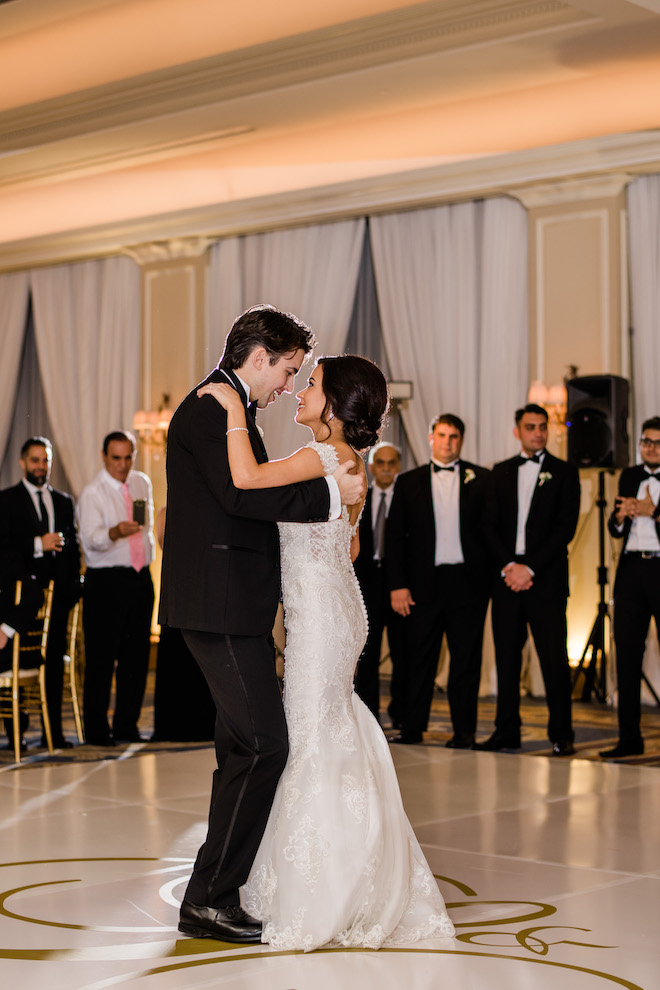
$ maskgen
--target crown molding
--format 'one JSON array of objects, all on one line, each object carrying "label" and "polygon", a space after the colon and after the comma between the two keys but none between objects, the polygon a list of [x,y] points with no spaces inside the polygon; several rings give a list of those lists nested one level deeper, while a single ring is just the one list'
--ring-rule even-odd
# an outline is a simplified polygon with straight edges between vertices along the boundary
[{"label": "crown molding", "polygon": [[222,105],[229,100],[411,58],[559,30],[577,25],[598,23],[600,19],[559,0],[432,0],[422,3],[237,51],[217,55],[25,106],[0,112],[0,152],[28,153],[49,144],[168,115]]},{"label": "crown molding", "polygon": [[171,250],[163,242],[177,242],[179,251],[187,250],[180,243],[200,244],[199,238],[207,238],[209,243],[221,237],[298,225],[422,207],[494,195],[509,195],[531,204],[535,187],[564,188],[573,200],[595,189],[602,198],[606,189],[619,191],[624,183],[644,174],[660,173],[660,130],[613,136],[545,147],[506,155],[485,157],[424,169],[250,199],[217,204],[19,241],[0,245],[0,272],[116,254],[131,249],[135,256],[154,259],[158,253]]}]

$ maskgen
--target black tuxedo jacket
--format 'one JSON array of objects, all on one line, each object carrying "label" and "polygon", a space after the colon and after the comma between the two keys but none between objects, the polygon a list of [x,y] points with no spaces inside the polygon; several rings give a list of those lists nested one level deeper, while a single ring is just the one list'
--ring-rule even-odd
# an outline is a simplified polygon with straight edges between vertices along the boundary
[{"label": "black tuxedo jacket", "polygon": [[55,531],[63,533],[65,541],[63,549],[40,558],[34,558],[34,538],[39,535],[39,520],[31,497],[23,482],[0,492],[0,548],[14,554],[20,559],[21,569],[27,574],[35,574],[41,583],[45,584],[52,578],[55,582],[56,593],[67,610],[80,596],[80,553],[74,516],[74,503],[70,495],[54,489],[50,489],[53,501]]},{"label": "black tuxedo jacket", "polygon": [[[279,540],[276,521],[326,521],[329,513],[329,491],[323,478],[279,488],[245,491],[237,490],[232,483],[227,454],[227,413],[212,396],[197,397],[198,385],[188,394],[171,419],[167,449],[167,474],[168,486],[159,621],[166,625],[184,629],[238,635],[257,636],[271,633],[280,593]],[[268,459],[259,432],[248,413],[247,421],[252,448],[259,463]],[[204,382],[230,382],[244,399],[244,392],[234,374],[215,369]]]},{"label": "black tuxedo jacket", "polygon": [[568,595],[568,564],[567,547],[574,535],[579,515],[580,497],[579,473],[576,467],[546,452],[533,495],[526,525],[526,553],[522,559],[515,555],[518,505],[518,458],[514,457],[495,465],[491,473],[487,495],[486,532],[494,564],[498,575],[504,566],[515,559],[529,566],[535,573],[534,583],[536,587],[556,584],[558,593]]},{"label": "black tuxedo jacket", "polygon": [[[619,478],[618,495],[624,497],[637,497],[640,484],[647,476],[643,465],[637,465],[623,470]],[[625,563],[624,552],[629,538],[633,520],[628,517],[624,519],[622,532],[618,530],[616,523],[616,507],[608,518],[608,530],[613,537],[618,539],[623,538],[623,545],[617,568],[617,572],[614,587],[615,592],[621,568]],[[660,521],[656,518],[655,523],[656,532],[660,541]]]},{"label": "black tuxedo jacket", "polygon": [[[29,574],[23,572],[20,558],[14,553],[0,551],[0,624],[5,623],[22,635],[30,626],[43,601],[43,592],[35,578]],[[15,605],[16,580],[22,581],[22,592],[20,602]],[[0,651],[0,662],[5,669],[6,664],[5,651]],[[11,654],[11,641],[7,644],[6,653]]]},{"label": "black tuxedo jacket", "polygon": [[[398,476],[386,528],[387,555],[386,562],[388,583],[391,590],[409,588],[415,602],[429,601],[433,586],[432,578],[435,567],[435,525],[432,494],[431,469],[428,463]],[[488,555],[482,530],[486,484],[489,472],[484,468],[460,459],[459,463],[460,479],[459,496],[460,534],[464,562],[472,571],[472,580],[486,583],[488,578]]]}]

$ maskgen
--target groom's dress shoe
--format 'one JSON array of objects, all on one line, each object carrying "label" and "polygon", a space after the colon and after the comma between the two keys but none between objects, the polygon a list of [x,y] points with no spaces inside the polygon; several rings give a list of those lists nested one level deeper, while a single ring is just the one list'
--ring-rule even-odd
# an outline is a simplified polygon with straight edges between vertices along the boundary
[{"label": "groom's dress shoe", "polygon": [[487,739],[482,742],[478,742],[474,744],[474,750],[483,751],[497,751],[503,749],[519,749],[521,745],[520,736],[506,736],[495,732]]},{"label": "groom's dress shoe", "polygon": [[213,938],[223,941],[239,943],[261,943],[262,923],[251,917],[238,905],[217,908],[198,906],[184,899],[181,906],[178,930],[185,934],[200,938],[204,937]]}]

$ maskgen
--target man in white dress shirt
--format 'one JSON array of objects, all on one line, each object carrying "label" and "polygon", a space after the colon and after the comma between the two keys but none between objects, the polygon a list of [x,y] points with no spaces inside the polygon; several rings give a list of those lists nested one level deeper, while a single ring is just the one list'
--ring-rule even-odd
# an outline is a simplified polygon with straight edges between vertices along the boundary
[{"label": "man in white dress shirt", "polygon": [[660,630],[660,469],[660,416],[644,421],[639,446],[643,464],[625,469],[621,474],[615,508],[607,524],[611,535],[624,540],[614,586],[614,632],[617,668],[619,741],[615,747],[600,753],[603,758],[615,758],[644,753],[644,743],[641,733],[641,714],[640,693],[643,659],[650,620],[653,615]]},{"label": "man in white dress shirt", "polygon": [[484,750],[517,749],[521,747],[520,682],[522,652],[530,629],[536,647],[545,684],[549,715],[547,731],[556,757],[574,754],[571,702],[571,680],[567,652],[566,610],[568,593],[568,545],[574,535],[579,515],[580,487],[577,467],[553,456],[546,449],[548,434],[548,413],[535,403],[516,410],[514,434],[521,444],[521,454],[493,466],[486,496],[485,530],[494,566],[492,617],[498,684],[495,732],[474,748]]},{"label": "man in white dress shirt", "polygon": [[445,744],[451,748],[471,748],[475,738],[484,623],[488,604],[488,558],[482,531],[487,470],[460,458],[465,428],[461,418],[447,412],[431,422],[429,436],[431,462],[399,476],[386,526],[387,568],[392,607],[403,619],[406,630],[405,665],[405,706],[400,733],[389,741],[414,744],[422,742],[429,716],[440,649],[445,633],[451,658],[447,691],[454,735]]},{"label": "man in white dress shirt", "polygon": [[[135,439],[129,432],[115,431],[107,435],[103,444],[103,468],[81,493],[78,503],[78,524],[86,565],[83,618],[86,660],[84,692],[84,719],[86,742],[92,745],[111,746],[120,741],[143,741],[137,728],[145,689],[149,659],[151,622],[154,593],[149,567],[154,555],[152,485],[147,475],[133,469],[136,453]],[[108,720],[111,688],[116,662],[116,701],[111,732]]]}]

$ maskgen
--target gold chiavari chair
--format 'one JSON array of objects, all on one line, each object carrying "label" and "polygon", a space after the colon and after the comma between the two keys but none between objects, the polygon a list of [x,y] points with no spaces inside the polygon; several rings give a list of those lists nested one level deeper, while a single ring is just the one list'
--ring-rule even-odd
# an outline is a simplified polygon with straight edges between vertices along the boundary
[{"label": "gold chiavari chair", "polygon": [[64,692],[70,696],[78,739],[81,744],[84,739],[80,702],[82,677],[81,650],[81,612],[82,602],[78,600],[71,611],[69,621],[68,652],[64,657]]},{"label": "gold chiavari chair", "polygon": [[[10,670],[0,672],[0,716],[13,719],[13,739],[16,762],[20,762],[20,749],[21,735],[20,712],[41,714],[43,729],[49,752],[53,752],[52,736],[46,699],[45,676],[45,661],[51,612],[54,583],[52,580],[44,591],[44,601],[29,630],[21,635],[17,633],[13,636],[12,666]],[[20,602],[22,587],[21,582],[16,582],[16,605]]]}]

